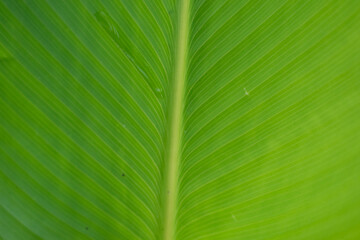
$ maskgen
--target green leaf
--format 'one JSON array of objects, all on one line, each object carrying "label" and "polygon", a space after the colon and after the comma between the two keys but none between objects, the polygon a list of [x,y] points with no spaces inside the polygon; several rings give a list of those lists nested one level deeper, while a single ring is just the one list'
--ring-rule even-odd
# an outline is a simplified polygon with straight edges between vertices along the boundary
[{"label": "green leaf", "polygon": [[178,240],[209,239],[214,240],[243,239],[360,239],[360,110],[360,5],[358,0],[261,1],[257,0],[114,0],[77,0],[69,1],[47,0],[0,0],[0,239],[8,240],[49,239],[146,239]]}]

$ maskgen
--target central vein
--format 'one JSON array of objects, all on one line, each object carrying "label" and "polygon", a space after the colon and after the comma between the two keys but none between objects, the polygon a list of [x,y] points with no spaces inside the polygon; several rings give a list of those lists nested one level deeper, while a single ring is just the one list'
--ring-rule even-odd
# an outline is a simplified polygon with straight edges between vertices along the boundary
[{"label": "central vein", "polygon": [[175,237],[175,227],[177,203],[177,199],[178,169],[181,152],[182,124],[183,112],[184,92],[186,77],[187,60],[189,23],[189,0],[181,0],[181,2],[178,28],[177,43],[175,66],[175,72],[171,100],[170,123],[170,127],[167,163],[166,190],[164,220],[164,225],[163,240],[173,240]]}]

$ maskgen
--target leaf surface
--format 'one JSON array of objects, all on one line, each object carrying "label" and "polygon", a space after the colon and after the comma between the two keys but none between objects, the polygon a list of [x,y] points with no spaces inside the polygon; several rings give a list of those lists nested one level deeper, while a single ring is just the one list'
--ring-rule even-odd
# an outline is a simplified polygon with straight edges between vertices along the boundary
[{"label": "leaf surface", "polygon": [[68,1],[46,0],[0,0],[0,239],[149,239],[178,240],[209,239],[213,240],[242,239],[360,239],[360,164],[359,160],[360,148],[360,5],[357,0],[261,1],[237,0],[216,1],[210,0],[174,0],[130,1],[82,0]]}]

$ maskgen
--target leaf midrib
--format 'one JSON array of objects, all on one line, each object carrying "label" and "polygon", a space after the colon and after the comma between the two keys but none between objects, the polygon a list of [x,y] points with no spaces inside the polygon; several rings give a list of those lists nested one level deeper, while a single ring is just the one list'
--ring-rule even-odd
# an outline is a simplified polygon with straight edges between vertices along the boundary
[{"label": "leaf midrib", "polygon": [[170,112],[169,139],[167,150],[167,156],[165,160],[167,165],[166,172],[164,218],[164,225],[163,240],[170,240],[175,238],[175,229],[177,200],[178,170],[180,155],[182,132],[184,97],[184,93],[186,77],[188,44],[189,24],[189,0],[181,0],[180,12],[178,20],[178,27],[176,48],[174,76],[172,85],[172,89],[170,97]]}]

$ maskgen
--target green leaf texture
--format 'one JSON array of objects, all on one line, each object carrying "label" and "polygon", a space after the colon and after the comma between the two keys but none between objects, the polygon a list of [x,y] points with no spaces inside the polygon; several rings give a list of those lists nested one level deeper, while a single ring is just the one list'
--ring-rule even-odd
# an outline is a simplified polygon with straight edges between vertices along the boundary
[{"label": "green leaf texture", "polygon": [[263,240],[271,239],[360,240],[360,2],[355,0],[39,0],[0,0],[0,240],[73,240],[77,239],[112,240]]}]

